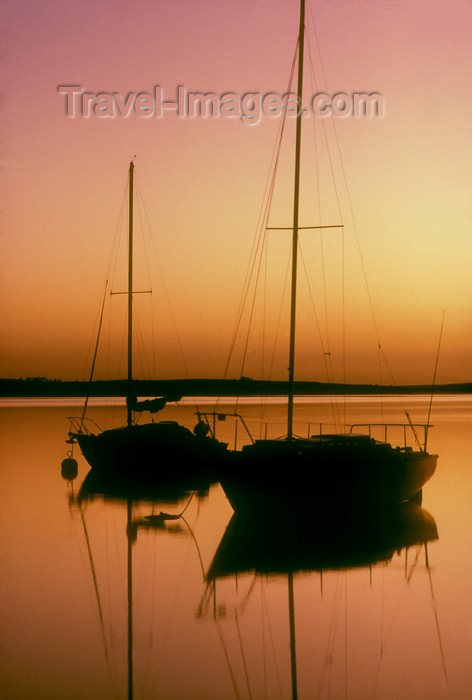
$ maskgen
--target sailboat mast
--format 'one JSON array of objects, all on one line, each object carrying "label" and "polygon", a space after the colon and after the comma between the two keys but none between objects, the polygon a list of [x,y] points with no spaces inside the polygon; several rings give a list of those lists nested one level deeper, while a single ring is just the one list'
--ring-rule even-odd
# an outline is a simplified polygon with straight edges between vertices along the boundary
[{"label": "sailboat mast", "polygon": [[[128,384],[128,395],[131,395],[132,373],[132,335],[133,327],[132,308],[133,286],[133,190],[134,164],[131,160],[129,168],[129,237],[128,260],[128,372],[127,376]],[[132,423],[132,410],[128,404],[127,411],[127,423],[129,427]]]},{"label": "sailboat mast", "polygon": [[290,639],[291,667],[292,693],[292,700],[298,700],[297,676],[296,653],[295,624],[294,596],[293,585],[293,573],[291,570],[288,574],[289,611]]},{"label": "sailboat mast", "polygon": [[291,296],[290,327],[289,372],[287,431],[287,436],[290,440],[293,435],[293,411],[294,387],[295,341],[296,300],[297,284],[297,266],[298,244],[299,210],[300,168],[301,138],[301,130],[303,113],[302,108],[303,74],[304,50],[305,8],[305,0],[300,1],[300,17],[298,47],[298,80],[297,93],[299,101],[296,128],[295,168],[294,189],[292,257]]},{"label": "sailboat mast", "polygon": [[128,700],[133,700],[133,614],[132,569],[132,550],[133,540],[131,528],[132,528],[132,502],[129,498],[127,501],[127,569],[128,599],[128,651],[127,655],[128,663]]}]

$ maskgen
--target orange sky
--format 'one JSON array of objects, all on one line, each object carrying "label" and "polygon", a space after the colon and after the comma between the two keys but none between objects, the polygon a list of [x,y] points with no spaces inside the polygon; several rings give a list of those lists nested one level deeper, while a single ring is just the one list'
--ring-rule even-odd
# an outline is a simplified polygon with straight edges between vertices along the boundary
[{"label": "orange sky", "polygon": [[[87,377],[87,351],[91,342],[130,159],[136,154],[136,171],[153,231],[172,309],[190,375],[219,377],[223,374],[279,120],[267,117],[253,126],[235,118],[179,118],[169,111],[161,118],[67,117],[58,85],[79,85],[91,92],[150,92],[158,84],[171,101],[179,84],[194,92],[285,92],[297,34],[298,6],[297,0],[137,0],[133,2],[7,2],[3,3],[2,191],[2,328],[0,376],[46,376],[66,379]],[[379,381],[377,344],[332,126],[335,122],[379,337],[396,382],[431,382],[442,315],[446,311],[438,378],[441,383],[472,380],[472,261],[471,212],[472,156],[470,122],[472,110],[470,33],[472,8],[469,2],[362,0],[333,2],[308,0],[309,12],[314,15],[329,93],[380,92],[386,100],[384,118],[325,120],[334,148],[334,162],[345,225],[347,381]],[[139,297],[144,343],[151,325],[158,331],[151,374],[182,377],[185,373],[158,281],[151,302]],[[324,363],[301,273],[298,321],[299,377],[324,381]],[[339,269],[340,234],[324,234],[331,356],[339,379],[343,378],[341,340],[335,324],[340,310]],[[279,277],[268,278],[267,317],[277,318],[288,246],[285,233],[271,231],[268,256],[274,259]],[[319,234],[302,234],[303,253],[320,319],[324,307]],[[276,206],[272,226],[290,223],[292,155],[286,156],[286,176],[277,190],[284,207]],[[320,177],[328,199],[323,220],[339,219],[330,170],[320,151]],[[256,377],[260,369],[260,336],[251,341],[245,373]],[[272,376],[284,378],[287,358],[285,325]],[[100,372],[112,377],[119,370],[102,359]],[[309,119],[306,131],[321,134],[320,120]],[[238,377],[242,369],[236,361],[229,370]],[[116,321],[124,304],[116,297]],[[265,337],[269,356],[273,327]],[[380,379],[393,383],[384,367]]]}]

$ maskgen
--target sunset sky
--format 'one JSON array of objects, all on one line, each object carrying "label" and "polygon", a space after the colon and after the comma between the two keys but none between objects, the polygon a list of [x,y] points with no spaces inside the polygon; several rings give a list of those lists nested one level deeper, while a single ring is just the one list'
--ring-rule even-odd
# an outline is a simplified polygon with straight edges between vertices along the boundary
[{"label": "sunset sky", "polygon": [[[178,85],[190,92],[281,94],[286,93],[298,29],[298,0],[40,0],[4,0],[1,16],[2,43],[1,166],[1,377],[86,378],[107,268],[120,213],[130,159],[135,156],[136,177],[153,234],[166,292],[157,273],[152,298],[136,295],[138,329],[149,354],[151,377],[221,377],[224,372],[281,117],[263,115],[257,123],[246,123],[238,117],[183,117],[170,110],[143,118],[133,108],[128,116],[107,117],[92,108],[90,116],[66,116],[66,97],[57,86],[81,86],[86,93],[151,93],[160,85],[166,100],[176,100]],[[319,170],[310,178],[320,183],[321,214],[317,213],[318,190],[308,193],[307,176],[302,184],[301,225],[344,223],[346,363],[344,375],[339,317],[342,310],[341,233],[336,229],[322,234],[302,231],[297,377],[325,381],[324,353],[330,351],[338,380],[379,383],[378,341],[392,373],[381,369],[384,384],[431,382],[442,319],[445,311],[438,375],[439,383],[472,381],[472,69],[472,4],[466,0],[307,0],[308,33],[317,87],[306,70],[305,94],[320,90],[335,93],[376,92],[384,97],[384,117],[305,118],[303,146],[317,133]],[[269,231],[267,261],[274,261],[274,271],[260,273],[268,292],[264,307],[258,302],[246,366],[234,358],[228,376],[260,376],[262,336],[256,327],[264,311],[268,327],[264,340],[267,359],[281,302],[290,243],[290,232]],[[292,201],[294,119],[289,119],[270,226],[290,226]],[[99,363],[100,376],[115,377],[119,371],[110,358],[119,354],[113,323],[125,319],[125,298],[113,297],[116,310],[104,324],[113,337]],[[275,356],[272,378],[286,378],[286,311],[281,311],[280,352]],[[137,261],[136,290],[148,289],[147,268]],[[311,314],[312,297],[324,341],[322,347]],[[182,366],[173,325],[177,328],[187,367]],[[123,291],[122,273],[118,271],[111,289]],[[150,244],[150,277],[159,270]],[[324,151],[324,127],[330,144],[330,161]],[[311,27],[314,18],[323,68]],[[304,267],[312,289],[307,293]],[[154,346],[147,337],[156,332]]]}]

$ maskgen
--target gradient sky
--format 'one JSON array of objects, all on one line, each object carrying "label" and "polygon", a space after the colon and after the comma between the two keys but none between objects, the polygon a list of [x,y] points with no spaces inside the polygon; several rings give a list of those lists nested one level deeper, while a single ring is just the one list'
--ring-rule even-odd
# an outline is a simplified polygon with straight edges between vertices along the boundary
[{"label": "gradient sky", "polygon": [[[234,119],[182,119],[169,112],[162,118],[68,118],[58,85],[79,85],[91,92],[149,92],[158,84],[172,100],[179,84],[194,92],[285,92],[299,23],[297,0],[101,0],[48,0],[39,2],[4,0],[2,12],[2,216],[0,377],[45,376],[72,380],[87,377],[87,361],[131,156],[136,156],[136,169],[190,376],[223,376],[279,120],[264,118],[255,126]],[[380,92],[386,100],[385,118],[326,120],[327,132],[336,127],[380,343],[397,383],[431,382],[443,310],[445,317],[438,377],[440,383],[472,380],[472,143],[471,132],[472,4],[464,0],[306,0],[315,21],[329,92]],[[345,222],[347,381],[379,381],[377,342],[343,178],[338,184]],[[151,375],[176,377],[184,374],[158,282],[151,307],[158,337]],[[325,380],[324,366],[302,279],[298,320],[299,378]],[[268,254],[277,262],[282,278],[268,278],[267,316],[277,317],[290,234],[272,232]],[[319,235],[305,233],[302,242],[318,313],[323,315]],[[335,326],[339,303],[339,265],[326,273],[326,289],[337,288],[328,299],[331,354],[340,368],[341,341]],[[339,223],[329,168],[320,152],[321,174],[328,200],[324,222]],[[291,219],[291,188],[281,181],[280,202],[271,225],[287,225]],[[324,254],[329,265],[340,250],[339,233],[324,235]],[[288,355],[285,346],[275,360],[273,378],[284,378]],[[259,370],[255,338],[244,373],[256,377]],[[142,297],[142,336],[145,345],[150,326],[143,313],[149,302]],[[115,366],[101,364],[101,375],[115,376]],[[334,170],[342,173],[334,139]],[[290,180],[293,166],[288,155],[286,177]],[[237,377],[242,371],[236,362],[229,373]],[[380,379],[393,382],[385,368]]]}]

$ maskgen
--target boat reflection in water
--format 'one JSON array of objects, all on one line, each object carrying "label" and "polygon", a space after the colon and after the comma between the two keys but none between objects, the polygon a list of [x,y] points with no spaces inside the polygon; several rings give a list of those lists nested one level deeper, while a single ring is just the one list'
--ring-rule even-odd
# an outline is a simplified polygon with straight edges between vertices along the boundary
[{"label": "boat reflection in water", "polygon": [[254,571],[263,574],[355,568],[389,561],[398,550],[438,539],[438,533],[434,518],[423,508],[408,500],[380,510],[374,507],[338,511],[335,504],[329,508],[308,513],[281,512],[278,518],[266,518],[257,513],[244,515],[234,514],[222,539],[208,573],[209,580],[242,572]]},{"label": "boat reflection in water", "polygon": [[130,472],[116,472],[111,476],[112,472],[91,469],[87,475],[81,487],[77,500],[81,503],[84,499],[91,500],[98,496],[119,502],[128,500],[137,501],[141,500],[153,503],[177,503],[195,493],[201,498],[207,496],[211,486],[216,483],[216,478],[212,470],[204,468],[198,469],[194,467],[190,470],[184,472],[173,464],[169,464],[167,468],[154,475],[146,474],[139,470],[134,475]]},{"label": "boat reflection in water", "polygon": [[[93,549],[85,515],[88,505],[96,500],[108,504],[126,507],[126,525],[122,533],[127,545],[126,565],[127,597],[127,699],[133,700],[135,691],[136,678],[134,652],[134,606],[133,593],[134,575],[133,550],[140,533],[150,532],[192,537],[198,549],[193,532],[184,514],[194,497],[200,501],[208,497],[210,487],[214,481],[208,474],[208,470],[203,470],[200,474],[195,470],[192,477],[186,477],[160,473],[160,477],[146,480],[142,478],[142,472],[138,472],[138,477],[132,478],[129,471],[126,475],[110,468],[106,470],[91,469],[85,478],[76,497],[72,491],[70,498],[71,509],[75,507],[79,510],[87,548],[91,573],[97,601],[97,607],[101,625],[105,656],[108,661],[109,652],[97,572],[98,563],[94,561]],[[62,475],[71,485],[78,472],[72,467],[73,458],[69,457],[61,466]],[[160,509],[169,506],[173,512],[166,512]],[[142,596],[142,580],[140,586]]]},{"label": "boat reflection in water", "polygon": [[[377,507],[338,508],[335,503],[323,509],[317,508],[307,513],[288,509],[279,513],[278,517],[267,517],[265,512],[235,513],[232,518],[221,541],[207,574],[207,588],[200,607],[201,616],[210,610],[213,598],[213,614],[217,623],[219,615],[226,616],[227,610],[218,591],[226,579],[234,578],[238,590],[245,588],[242,581],[244,574],[253,574],[250,593],[257,579],[261,580],[281,578],[287,580],[292,690],[292,699],[298,698],[295,620],[294,577],[311,572],[344,571],[389,562],[395,554],[416,545],[424,545],[428,568],[427,543],[439,538],[434,517],[414,502],[406,501],[381,508]],[[235,608],[236,619],[248,604],[248,594],[238,594],[239,603]]]}]

